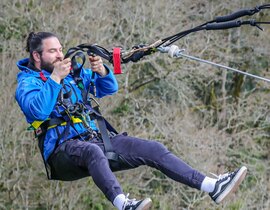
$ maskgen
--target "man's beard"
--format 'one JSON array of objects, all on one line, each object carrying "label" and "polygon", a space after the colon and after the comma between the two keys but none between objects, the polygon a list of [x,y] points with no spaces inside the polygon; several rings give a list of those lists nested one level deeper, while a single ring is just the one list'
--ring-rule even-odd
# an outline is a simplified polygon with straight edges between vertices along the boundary
[{"label": "man's beard", "polygon": [[40,66],[42,70],[46,70],[48,72],[52,73],[54,69],[54,67],[53,63],[46,62],[42,59],[41,58],[41,62]]}]

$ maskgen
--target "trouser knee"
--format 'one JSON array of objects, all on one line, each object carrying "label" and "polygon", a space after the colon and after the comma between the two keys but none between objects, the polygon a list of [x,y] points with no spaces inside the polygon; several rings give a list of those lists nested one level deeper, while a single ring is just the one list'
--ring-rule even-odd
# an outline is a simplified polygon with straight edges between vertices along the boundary
[{"label": "trouser knee", "polygon": [[94,144],[89,144],[84,148],[82,152],[83,152],[82,159],[89,163],[87,165],[91,164],[91,165],[105,161],[107,162],[107,159],[102,150],[98,145]]},{"label": "trouser knee", "polygon": [[158,162],[160,162],[164,156],[165,155],[171,152],[168,151],[168,150],[162,143],[154,141],[149,141],[148,146],[148,152],[147,150],[148,155],[150,155],[152,160],[154,160]]},{"label": "trouser knee", "polygon": [[163,154],[165,151],[165,153],[169,151],[168,150],[164,145],[164,144],[161,143],[156,141],[150,141],[150,144],[149,148],[150,146],[150,151],[154,152],[153,151],[156,153],[156,152],[160,152],[160,154]]}]

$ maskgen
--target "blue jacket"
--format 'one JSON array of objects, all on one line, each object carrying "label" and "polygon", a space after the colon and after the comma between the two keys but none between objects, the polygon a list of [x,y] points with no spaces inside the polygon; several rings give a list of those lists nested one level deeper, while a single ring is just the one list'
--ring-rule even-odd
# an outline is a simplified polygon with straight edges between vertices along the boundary
[{"label": "blue jacket", "polygon": [[[42,70],[43,74],[48,79],[44,82],[40,76],[40,72],[35,71],[27,67],[29,62],[28,57],[17,62],[17,66],[22,71],[18,73],[17,78],[18,83],[15,96],[18,103],[26,118],[27,122],[31,124],[35,121],[44,121],[49,118],[61,117],[58,110],[56,108],[57,101],[59,93],[63,86],[57,83],[50,78],[50,74],[46,71]],[[95,76],[94,81],[96,88],[96,97],[100,98],[104,96],[114,94],[118,89],[118,84],[113,74],[110,69],[108,75],[102,77],[96,73]],[[44,142],[44,157],[46,161],[55,147],[56,141],[58,137],[56,128],[52,128],[47,130],[46,136]],[[64,79],[64,83],[68,89],[72,91],[71,99],[72,103],[83,102],[81,91],[76,85],[71,75],[69,75]],[[74,123],[75,129],[71,125],[69,135],[64,139],[60,139],[60,143],[77,135],[86,131],[82,123]],[[82,69],[81,74],[85,88],[89,88],[91,80],[92,71],[88,69]],[[61,134],[66,126],[57,126]],[[92,129],[96,130],[95,122],[91,122],[90,125]],[[63,107],[60,112],[64,110]]]}]

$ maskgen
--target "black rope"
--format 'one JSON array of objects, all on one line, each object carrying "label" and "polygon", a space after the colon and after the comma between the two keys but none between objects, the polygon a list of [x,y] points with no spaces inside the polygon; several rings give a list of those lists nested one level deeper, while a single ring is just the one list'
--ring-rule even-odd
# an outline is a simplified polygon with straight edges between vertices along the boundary
[{"label": "black rope", "polygon": [[[182,38],[192,33],[204,30],[222,30],[236,27],[240,27],[242,25],[247,25],[254,26],[261,30],[260,24],[270,24],[270,22],[256,22],[256,20],[244,20],[246,21],[239,20],[235,20],[241,17],[247,16],[251,16],[265,9],[270,9],[270,4],[266,4],[259,6],[257,6],[251,9],[242,9],[238,11],[232,13],[228,15],[219,16],[212,20],[195,27],[191,29],[186,30],[164,38],[151,45],[138,45],[132,48],[129,52],[125,52],[121,53],[121,63],[136,62],[140,60],[143,56],[149,55],[158,51],[157,48],[161,46],[164,47],[168,46]],[[70,48],[65,56],[65,58],[70,56],[78,51],[87,52],[88,55],[94,54],[99,56],[103,58],[113,64],[113,53],[102,47],[98,45],[85,44],[81,44],[76,47]]]},{"label": "black rope", "polygon": [[192,33],[203,30],[220,30],[238,27],[245,24],[250,24],[251,26],[255,26],[261,29],[258,25],[259,24],[269,24],[270,22],[256,22],[256,24],[252,24],[252,22],[246,22],[238,20],[234,21],[233,20],[237,19],[244,16],[251,16],[259,12],[263,9],[268,9],[270,8],[270,4],[266,4],[264,5],[254,7],[256,8],[250,9],[244,9],[240,10],[228,15],[216,17],[216,18],[201,25],[195,27],[191,29],[183,31],[171,36],[162,39],[162,43],[161,43],[156,47],[158,47],[164,44],[164,47],[171,45],[171,44],[189,34]]}]

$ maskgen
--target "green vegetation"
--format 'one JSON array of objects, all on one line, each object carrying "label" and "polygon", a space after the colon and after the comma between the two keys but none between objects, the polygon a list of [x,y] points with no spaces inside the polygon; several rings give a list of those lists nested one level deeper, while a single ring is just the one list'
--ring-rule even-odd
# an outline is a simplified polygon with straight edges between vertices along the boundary
[{"label": "green vegetation", "polygon": [[[147,167],[116,173],[125,191],[130,193],[130,197],[143,197],[150,196],[154,202],[154,209],[167,210],[190,209],[202,210],[209,209],[247,210],[252,209],[265,210],[270,209],[270,152],[270,133],[269,90],[270,84],[200,63],[184,59],[172,59],[162,54],[157,53],[137,63],[123,65],[124,74],[116,76],[121,90],[114,96],[101,99],[102,111],[119,131],[126,131],[131,135],[149,139],[155,139],[163,143],[176,154],[200,171],[205,172],[222,173],[245,164],[249,169],[247,177],[235,195],[217,207],[207,195],[171,180],[159,172]],[[17,71],[16,61],[28,56],[24,50],[26,38],[30,31],[51,31],[57,33],[65,49],[84,43],[96,43],[109,49],[118,46],[128,49],[140,43],[151,43],[158,39],[205,22],[216,16],[224,15],[244,7],[255,7],[254,1],[248,0],[231,1],[227,0],[205,1],[186,0],[180,1],[150,0],[145,2],[130,0],[113,1],[105,0],[96,1],[92,0],[71,1],[67,0],[44,1],[38,0],[2,0],[0,18],[0,55],[1,59],[0,98],[0,209],[78,209],[101,210],[113,209],[111,205],[94,184],[91,177],[72,182],[47,181],[41,157],[38,150],[37,143],[32,133],[26,130],[28,126],[14,98]],[[189,36],[175,43],[180,47],[187,49],[186,53],[246,71],[258,75],[270,78],[269,68],[270,46],[269,38],[270,27],[266,25],[264,33],[254,28],[245,26],[225,31],[214,31],[200,32]],[[261,21],[270,21],[270,11],[265,11],[256,17]]]}]

